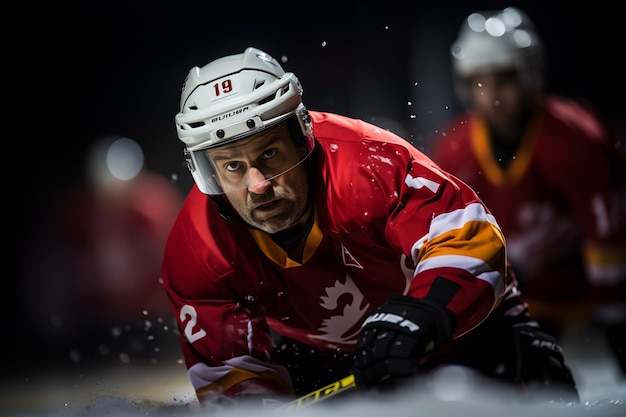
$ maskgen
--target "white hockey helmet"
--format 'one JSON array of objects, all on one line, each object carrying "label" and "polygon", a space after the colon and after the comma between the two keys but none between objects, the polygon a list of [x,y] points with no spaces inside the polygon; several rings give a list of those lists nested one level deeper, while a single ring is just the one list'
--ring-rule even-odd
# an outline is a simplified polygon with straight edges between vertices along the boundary
[{"label": "white hockey helmet", "polygon": [[[185,156],[188,167],[199,189],[205,194],[216,195],[225,193],[215,177],[215,170],[207,150],[248,137],[285,120],[293,127],[290,131],[297,145],[306,148],[300,161],[281,172],[268,173],[265,180],[277,177],[303,162],[312,152],[314,145],[311,122],[301,99],[303,89],[294,73],[286,72],[275,59],[263,51],[250,47],[242,53],[219,58],[202,67],[193,67],[185,79],[182,89],[180,111],[175,117],[178,138],[186,145]],[[252,184],[244,183],[240,188],[246,188]]]},{"label": "white hockey helmet", "polygon": [[451,47],[451,52],[453,63],[455,87],[459,96],[463,100],[468,99],[468,92],[464,80],[468,77],[482,72],[503,69],[513,69],[517,71],[522,82],[526,83],[526,87],[535,90],[541,89],[543,81],[543,48],[533,23],[524,12],[514,7],[508,7],[501,10],[487,11],[472,13],[464,21],[460,29],[456,40]]}]

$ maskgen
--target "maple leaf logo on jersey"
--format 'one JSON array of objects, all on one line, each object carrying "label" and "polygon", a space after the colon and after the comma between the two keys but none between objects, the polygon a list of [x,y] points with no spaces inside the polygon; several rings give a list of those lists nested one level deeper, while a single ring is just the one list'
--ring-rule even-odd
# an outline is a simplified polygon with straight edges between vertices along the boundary
[{"label": "maple leaf logo on jersey", "polygon": [[[343,306],[340,315],[334,315],[324,319],[322,325],[318,330],[322,334],[309,337],[335,343],[348,343],[356,341],[359,330],[358,324],[369,309],[369,304],[365,304],[361,309],[360,307],[364,299],[363,295],[354,283],[350,276],[346,273],[346,280],[344,284],[337,280],[332,287],[326,287],[326,295],[320,297],[321,301],[320,306],[330,311],[336,310],[339,306],[339,298],[352,300]],[[345,297],[346,293],[352,297]],[[349,252],[344,251],[344,255]]]},{"label": "maple leaf logo on jersey", "polygon": [[[330,287],[325,287],[325,295],[320,296],[320,306],[331,313],[339,313],[323,319],[321,326],[316,330],[321,334],[308,336],[313,339],[322,340],[328,343],[352,343],[356,342],[362,323],[370,309],[370,304],[365,302],[365,298],[349,274],[345,275],[345,283],[338,280]],[[400,259],[400,267],[406,279],[406,285],[402,293],[406,295],[414,273],[413,263],[403,254]],[[344,265],[365,269],[348,250],[342,244],[342,257]]]}]

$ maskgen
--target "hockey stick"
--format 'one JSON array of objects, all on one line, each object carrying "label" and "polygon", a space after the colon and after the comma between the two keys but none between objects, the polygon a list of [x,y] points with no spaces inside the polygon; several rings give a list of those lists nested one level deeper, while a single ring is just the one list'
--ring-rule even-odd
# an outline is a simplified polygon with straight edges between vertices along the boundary
[{"label": "hockey stick", "polygon": [[355,390],[356,386],[354,375],[351,374],[335,382],[311,392],[279,407],[280,410],[285,410],[305,407],[314,404],[316,404],[329,398],[334,397],[341,393],[348,391]]}]

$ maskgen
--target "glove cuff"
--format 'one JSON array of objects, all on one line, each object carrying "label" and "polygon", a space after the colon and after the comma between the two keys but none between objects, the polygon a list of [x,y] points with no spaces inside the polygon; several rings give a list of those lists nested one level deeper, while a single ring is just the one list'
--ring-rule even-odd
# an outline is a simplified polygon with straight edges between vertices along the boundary
[{"label": "glove cuff", "polygon": [[414,337],[418,337],[425,342],[424,348],[432,341],[436,348],[449,341],[452,334],[452,321],[450,312],[426,300],[404,295],[393,295],[388,298],[385,303],[375,309],[362,325],[362,331],[373,327],[391,329]]}]

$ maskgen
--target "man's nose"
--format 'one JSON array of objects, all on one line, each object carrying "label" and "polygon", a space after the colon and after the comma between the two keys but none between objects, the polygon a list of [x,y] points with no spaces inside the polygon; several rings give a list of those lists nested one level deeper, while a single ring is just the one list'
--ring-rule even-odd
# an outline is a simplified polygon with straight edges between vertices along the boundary
[{"label": "man's nose", "polygon": [[260,170],[254,167],[251,167],[248,172],[249,177],[249,181],[248,190],[253,193],[260,194],[264,193],[269,187],[271,184],[269,180],[266,180],[264,176]]}]

